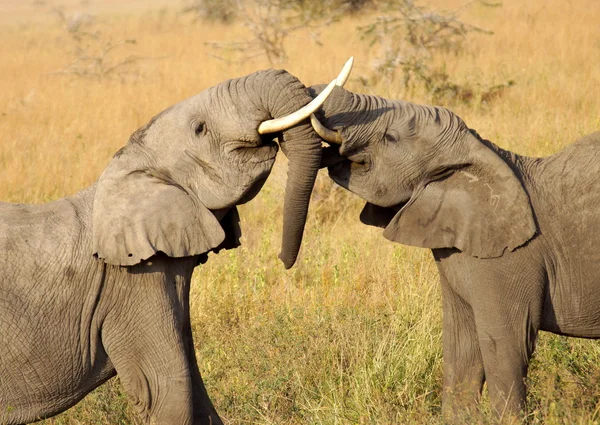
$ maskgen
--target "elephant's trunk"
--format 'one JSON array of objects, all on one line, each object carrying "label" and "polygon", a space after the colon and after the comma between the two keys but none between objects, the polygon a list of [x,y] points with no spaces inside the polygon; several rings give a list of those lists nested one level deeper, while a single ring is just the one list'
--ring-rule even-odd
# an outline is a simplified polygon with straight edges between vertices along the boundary
[{"label": "elephant's trunk", "polygon": [[283,233],[282,247],[279,257],[283,262],[285,267],[289,269],[295,262],[300,248],[311,195],[321,161],[322,152],[321,140],[314,131],[309,123],[305,123],[284,133],[284,140],[281,144],[283,151],[289,160],[288,173],[284,202]]},{"label": "elephant's trunk", "polygon": [[[288,176],[284,201],[283,232],[282,248],[279,257],[287,269],[291,268],[295,262],[300,248],[311,195],[321,160],[321,140],[315,132],[308,119],[293,127],[284,131],[280,140],[282,150],[289,160]],[[286,115],[309,103],[312,99],[306,87],[293,76],[284,71],[270,71],[262,81],[258,82],[261,87],[256,89],[256,93],[261,93],[263,107],[270,113],[273,118],[278,118]]]}]

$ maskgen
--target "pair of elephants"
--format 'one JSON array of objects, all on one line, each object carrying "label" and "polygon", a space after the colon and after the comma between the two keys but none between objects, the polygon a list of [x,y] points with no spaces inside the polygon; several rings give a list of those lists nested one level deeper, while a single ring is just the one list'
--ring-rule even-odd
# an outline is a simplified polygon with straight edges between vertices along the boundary
[{"label": "pair of elephants", "polygon": [[189,308],[190,279],[194,268],[207,260],[207,252],[238,247],[241,233],[236,205],[252,200],[268,177],[279,146],[289,159],[281,258],[288,269],[294,264],[300,246],[312,187],[319,168],[327,166],[332,180],[368,201],[359,218],[366,224],[382,227],[387,240],[431,249],[439,270],[443,297],[444,417],[461,422],[478,400],[485,380],[495,412],[501,417],[520,415],[525,406],[525,379],[539,330],[580,337],[600,338],[600,133],[591,134],[549,158],[529,158],[504,150],[482,138],[450,110],[352,93],[333,84],[308,88],[286,71],[266,70],[221,83],[167,109],[133,134],[126,146],[116,153],[97,183],[75,195],[44,205],[0,204],[0,423],[20,424],[57,414],[78,402],[93,389],[118,373],[129,398],[144,418],[157,424],[222,424],[206,392],[194,355]]}]

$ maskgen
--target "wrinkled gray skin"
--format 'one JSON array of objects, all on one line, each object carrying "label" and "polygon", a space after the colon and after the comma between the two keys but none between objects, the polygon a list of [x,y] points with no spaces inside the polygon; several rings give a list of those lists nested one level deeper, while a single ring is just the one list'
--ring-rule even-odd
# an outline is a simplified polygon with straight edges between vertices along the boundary
[{"label": "wrinkled gray skin", "polygon": [[[62,412],[82,399],[86,394],[116,374],[142,417],[158,425],[222,423],[209,400],[196,362],[189,315],[190,278],[195,267],[207,260],[207,252],[239,246],[240,228],[236,205],[250,200],[261,188],[274,162],[278,146],[268,137],[260,137],[256,130],[262,121],[294,112],[312,99],[298,79],[283,71],[266,70],[219,84],[164,111],[132,135],[128,144],[115,155],[97,183],[73,196],[44,205],[0,204],[0,424],[27,423]],[[282,133],[282,141],[290,156],[291,169],[295,151],[312,150],[312,141],[321,142],[306,122]]]},{"label": "wrinkled gray skin", "polygon": [[487,383],[492,403],[499,416],[518,415],[524,408],[526,393],[524,381],[539,329],[572,337],[600,338],[600,133],[591,134],[546,159],[525,157],[502,149],[470,130],[460,118],[444,108],[418,105],[351,93],[337,88],[324,104],[321,119],[325,126],[341,132],[344,143],[324,155],[332,180],[368,201],[360,217],[364,223],[385,228],[383,235],[391,241],[431,249],[439,270],[443,297],[444,412],[447,419],[456,418],[479,398],[483,383]]}]

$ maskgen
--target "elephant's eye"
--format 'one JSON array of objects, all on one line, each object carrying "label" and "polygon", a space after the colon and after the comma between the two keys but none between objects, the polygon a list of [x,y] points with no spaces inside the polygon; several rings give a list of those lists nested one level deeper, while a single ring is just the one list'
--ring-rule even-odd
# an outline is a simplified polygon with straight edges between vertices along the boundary
[{"label": "elephant's eye", "polygon": [[386,132],[384,136],[384,138],[385,142],[389,143],[393,143],[397,141],[397,138],[395,134],[390,132]]},{"label": "elephant's eye", "polygon": [[345,156],[353,163],[359,164],[362,165],[366,163],[368,161],[368,157],[364,150],[359,148],[360,149],[355,149],[348,152],[344,152],[344,156]]},{"label": "elephant's eye", "polygon": [[196,124],[195,131],[196,136],[198,136],[202,135],[203,132],[204,134],[205,127],[205,123],[201,122]]},{"label": "elephant's eye", "polygon": [[367,171],[369,170],[371,165],[370,162],[369,158],[364,152],[360,152],[360,153],[353,155],[347,158],[351,160],[351,167],[355,169],[359,169],[362,171]]}]

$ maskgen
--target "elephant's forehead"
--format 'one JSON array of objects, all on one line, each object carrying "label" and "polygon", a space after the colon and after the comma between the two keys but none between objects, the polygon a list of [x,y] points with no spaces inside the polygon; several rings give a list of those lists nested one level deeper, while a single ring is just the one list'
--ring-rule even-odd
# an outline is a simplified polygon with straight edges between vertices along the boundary
[{"label": "elephant's forehead", "polygon": [[177,105],[189,115],[207,122],[220,123],[224,121],[235,120],[242,126],[256,126],[261,122],[270,118],[267,111],[247,99],[237,99],[232,96],[218,96],[219,92],[213,87],[202,92],[184,101]]},{"label": "elephant's forehead", "polygon": [[257,130],[258,128],[259,122],[255,120],[250,120],[244,117],[229,116],[223,119],[218,122],[218,131],[221,138],[229,140],[239,140],[252,141],[259,140],[260,136]]},{"label": "elephant's forehead", "polygon": [[212,134],[222,140],[239,140],[254,141],[260,139],[257,130],[260,123],[271,118],[268,114],[260,108],[248,103],[236,102],[229,96],[218,98],[210,88],[174,105],[157,116],[151,126],[147,126],[146,130],[147,136],[156,138],[183,131],[190,130],[196,123],[205,123]]}]

